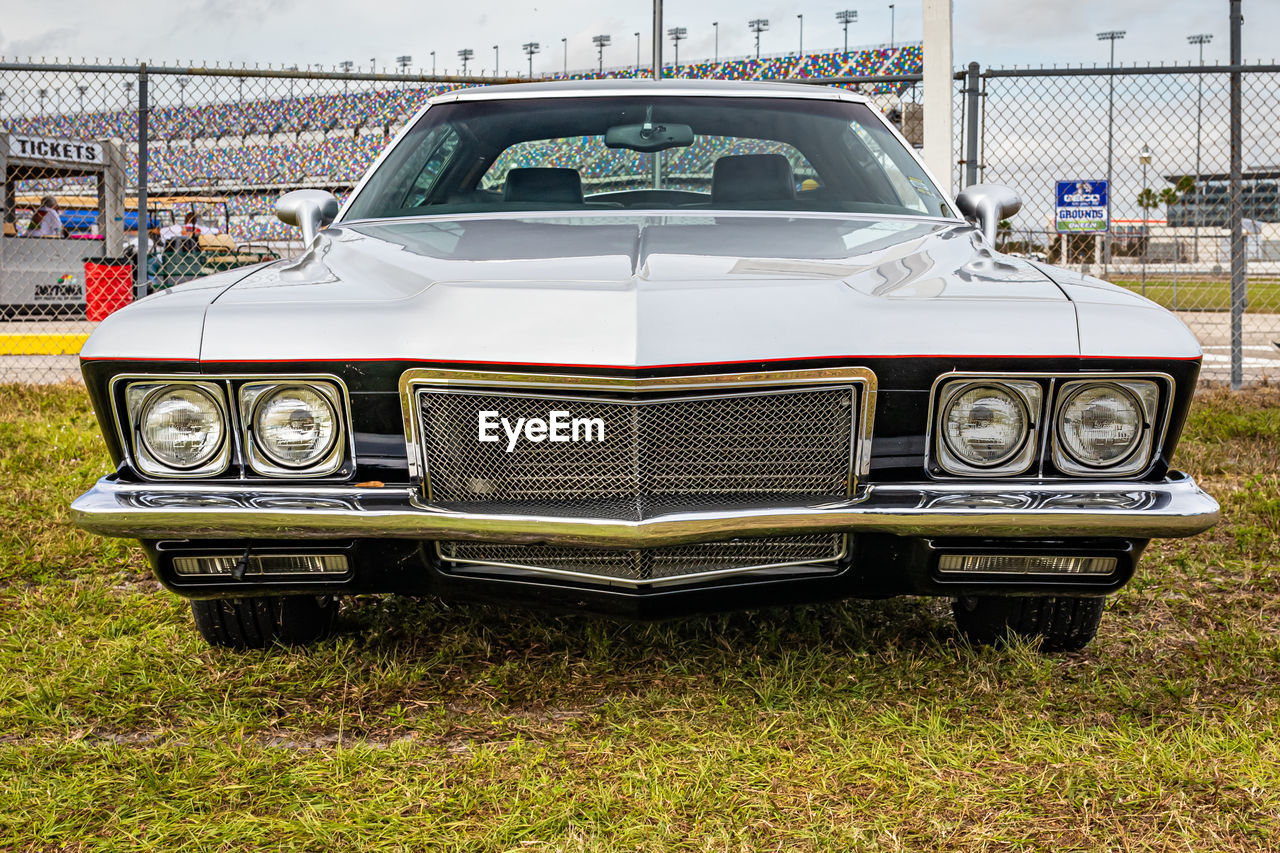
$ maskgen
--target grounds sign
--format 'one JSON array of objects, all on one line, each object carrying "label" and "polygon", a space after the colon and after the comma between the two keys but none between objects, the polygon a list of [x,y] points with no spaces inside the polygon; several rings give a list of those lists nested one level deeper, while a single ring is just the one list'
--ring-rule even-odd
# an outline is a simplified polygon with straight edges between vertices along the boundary
[{"label": "grounds sign", "polygon": [[1073,181],[1058,181],[1056,185],[1056,230],[1060,233],[1107,233],[1109,226],[1109,186],[1106,180],[1077,180]]}]

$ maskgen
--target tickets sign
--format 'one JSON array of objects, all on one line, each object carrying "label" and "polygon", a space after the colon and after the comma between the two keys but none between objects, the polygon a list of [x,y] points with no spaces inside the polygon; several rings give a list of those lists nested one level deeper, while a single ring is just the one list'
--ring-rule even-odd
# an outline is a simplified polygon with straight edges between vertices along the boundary
[{"label": "tickets sign", "polygon": [[1077,180],[1073,181],[1058,181],[1056,185],[1056,231],[1063,233],[1106,233],[1109,228],[1109,186],[1106,180]]},{"label": "tickets sign", "polygon": [[10,134],[8,138],[9,158],[14,159],[27,159],[86,164],[101,164],[104,158],[102,145],[95,142],[26,136]]}]

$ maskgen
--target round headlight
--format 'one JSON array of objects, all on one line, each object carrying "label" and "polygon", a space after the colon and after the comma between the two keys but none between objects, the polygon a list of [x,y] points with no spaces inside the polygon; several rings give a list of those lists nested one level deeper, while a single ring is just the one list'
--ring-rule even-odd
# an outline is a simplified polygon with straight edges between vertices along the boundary
[{"label": "round headlight", "polygon": [[1130,455],[1141,439],[1144,422],[1143,408],[1136,396],[1126,389],[1117,385],[1104,384],[1083,386],[1068,397],[1061,408],[1058,420],[1057,435],[1067,453],[1080,464],[1091,467],[1103,467],[1119,463]]},{"label": "round headlight", "polygon": [[254,409],[253,428],[258,447],[267,458],[278,465],[289,468],[305,468],[323,461],[333,448],[338,432],[337,417],[332,403],[321,393],[303,386],[289,386],[268,392],[259,399]]},{"label": "round headlight", "polygon": [[978,467],[993,467],[1009,460],[1017,454],[1026,439],[1029,429],[1029,418],[1025,405],[1014,393],[996,386],[981,385],[962,391],[949,402],[943,418],[943,436],[948,450],[966,464]]},{"label": "round headlight", "polygon": [[158,462],[165,466],[181,470],[196,468],[209,462],[221,449],[225,436],[225,426],[221,406],[210,393],[198,387],[166,386],[155,391],[145,399],[139,415],[139,433],[144,449]]}]

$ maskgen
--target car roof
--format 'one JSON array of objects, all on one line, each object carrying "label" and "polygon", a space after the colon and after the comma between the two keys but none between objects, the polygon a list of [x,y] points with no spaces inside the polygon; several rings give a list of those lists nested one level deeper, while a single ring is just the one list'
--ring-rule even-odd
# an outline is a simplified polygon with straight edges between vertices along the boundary
[{"label": "car roof", "polygon": [[486,86],[451,90],[431,99],[432,103],[468,100],[483,100],[524,98],[622,95],[737,96],[807,98],[823,100],[839,100],[866,103],[868,98],[859,94],[825,85],[747,81],[687,79],[593,79],[589,80],[567,80]]}]

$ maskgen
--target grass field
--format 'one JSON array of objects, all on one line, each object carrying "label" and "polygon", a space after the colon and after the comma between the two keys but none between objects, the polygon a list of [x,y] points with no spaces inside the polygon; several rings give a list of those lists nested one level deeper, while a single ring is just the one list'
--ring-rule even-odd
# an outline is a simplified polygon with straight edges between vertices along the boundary
[{"label": "grass field", "polygon": [[847,603],[646,625],[446,606],[431,600],[363,600],[346,609],[346,634],[309,651],[238,653],[208,649],[196,636],[185,604],[157,587],[135,548],[77,532],[67,525],[66,503],[108,467],[82,389],[0,388],[0,850],[605,850],[1250,851],[1280,847],[1280,391],[1201,395],[1179,458],[1223,504],[1224,523],[1198,539],[1153,545],[1135,581],[1113,599],[1097,641],[1080,655],[1041,656],[1026,648],[972,649],[957,640],[944,602],[914,599]]},{"label": "grass field", "polygon": [[[1148,276],[1144,291],[1140,277],[1110,277],[1110,281],[1143,295],[1167,308],[1185,310],[1230,311],[1231,306],[1230,287],[1229,279],[1208,280],[1196,279],[1180,279],[1176,282],[1163,271],[1158,277],[1154,275]],[[1255,276],[1249,279],[1247,310],[1252,313],[1280,313],[1280,280]]]}]

